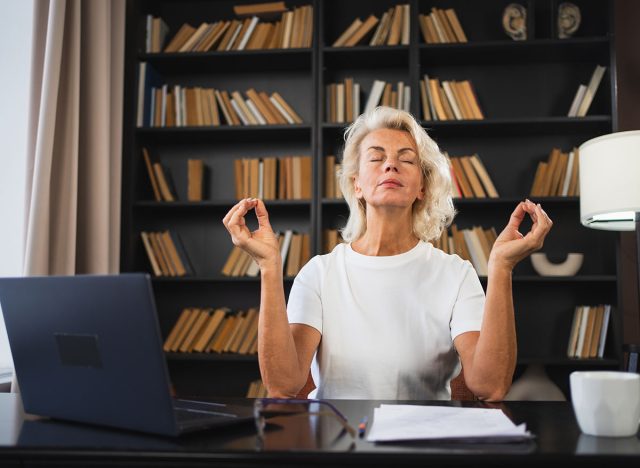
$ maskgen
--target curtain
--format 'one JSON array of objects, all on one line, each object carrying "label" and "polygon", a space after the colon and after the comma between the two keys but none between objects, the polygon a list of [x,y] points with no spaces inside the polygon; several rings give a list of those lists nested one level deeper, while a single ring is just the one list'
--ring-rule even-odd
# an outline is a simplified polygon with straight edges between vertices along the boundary
[{"label": "curtain", "polygon": [[82,273],[116,273],[119,269],[122,116],[124,62],[125,0],[96,1],[88,0],[37,0],[35,4],[30,98],[27,168],[26,232],[24,275],[70,275]]}]

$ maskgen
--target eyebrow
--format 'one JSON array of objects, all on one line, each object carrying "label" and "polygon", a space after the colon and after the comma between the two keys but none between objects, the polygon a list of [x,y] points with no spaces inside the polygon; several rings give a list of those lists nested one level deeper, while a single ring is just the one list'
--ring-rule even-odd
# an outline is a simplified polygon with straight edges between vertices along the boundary
[{"label": "eyebrow", "polygon": [[[405,147],[398,150],[398,153],[401,153],[409,151],[415,153],[417,152],[413,149],[409,147]],[[371,150],[371,149],[379,151],[385,152],[385,149],[383,147],[377,146],[371,146],[366,150]]]}]

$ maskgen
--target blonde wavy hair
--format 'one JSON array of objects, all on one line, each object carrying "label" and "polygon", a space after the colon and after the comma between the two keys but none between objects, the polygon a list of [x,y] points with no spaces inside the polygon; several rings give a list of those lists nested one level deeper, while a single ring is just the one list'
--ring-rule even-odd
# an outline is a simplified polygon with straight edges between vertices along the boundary
[{"label": "blonde wavy hair", "polygon": [[369,133],[378,129],[395,129],[408,132],[416,143],[425,190],[424,199],[414,201],[412,210],[413,222],[413,233],[420,239],[427,242],[439,238],[443,230],[449,226],[456,214],[452,199],[452,185],[449,161],[441,152],[438,146],[410,113],[388,107],[380,106],[368,112],[361,114],[345,131],[344,136],[345,142],[341,172],[339,176],[340,185],[350,211],[348,220],[341,232],[345,242],[350,243],[361,237],[366,231],[366,201],[356,198],[353,181],[359,172],[360,158],[360,144]]}]

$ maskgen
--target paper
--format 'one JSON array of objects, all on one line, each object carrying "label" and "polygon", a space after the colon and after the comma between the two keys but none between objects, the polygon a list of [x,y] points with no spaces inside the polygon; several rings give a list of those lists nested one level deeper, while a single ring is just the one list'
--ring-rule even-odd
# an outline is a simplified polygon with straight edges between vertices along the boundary
[{"label": "paper", "polygon": [[516,425],[499,409],[475,408],[466,408],[439,406],[398,405],[382,405],[374,410],[374,420],[366,440],[376,442],[410,440],[429,440],[462,439],[496,441],[507,441],[526,440],[532,437],[531,433],[526,430],[526,424]]}]

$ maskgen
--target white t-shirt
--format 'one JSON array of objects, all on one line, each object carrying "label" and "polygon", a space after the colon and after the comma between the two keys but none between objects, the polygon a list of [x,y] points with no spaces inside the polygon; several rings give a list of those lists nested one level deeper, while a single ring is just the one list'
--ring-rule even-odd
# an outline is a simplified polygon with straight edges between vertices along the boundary
[{"label": "white t-shirt", "polygon": [[290,292],[287,310],[290,323],[302,323],[316,328],[322,335],[318,349],[313,359],[311,371],[317,388],[309,397],[345,399],[388,399],[409,400],[450,399],[450,380],[460,372],[460,362],[452,341],[460,333],[480,330],[485,300],[484,291],[472,264],[456,255],[449,255],[422,240],[410,251],[394,256],[368,256],[357,253],[348,244],[340,244],[331,253],[314,257],[299,271]]}]

